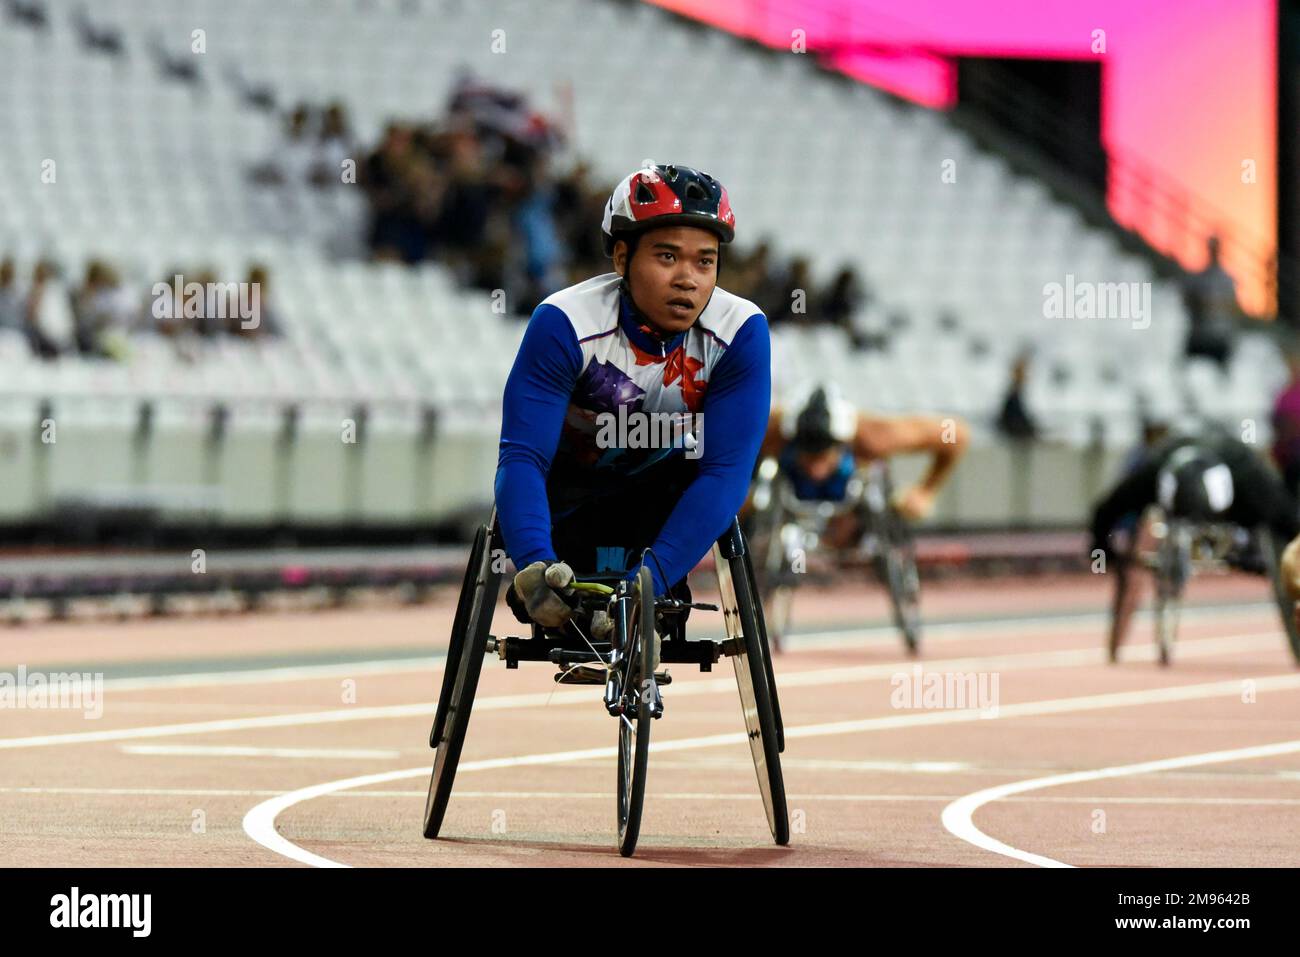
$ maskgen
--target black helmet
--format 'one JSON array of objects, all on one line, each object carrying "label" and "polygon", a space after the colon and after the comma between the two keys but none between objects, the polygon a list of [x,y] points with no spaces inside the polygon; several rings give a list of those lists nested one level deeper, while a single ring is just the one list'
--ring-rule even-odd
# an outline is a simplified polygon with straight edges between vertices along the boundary
[{"label": "black helmet", "polygon": [[1183,445],[1175,450],[1160,470],[1157,479],[1157,501],[1171,516],[1204,522],[1217,521],[1232,506],[1234,498],[1234,485],[1231,470],[1218,455],[1207,449],[1193,445]]},{"label": "black helmet", "polygon": [[818,453],[851,440],[856,430],[856,410],[832,386],[818,385],[804,401],[794,407],[794,417],[786,416],[783,425],[783,432],[799,452]]}]

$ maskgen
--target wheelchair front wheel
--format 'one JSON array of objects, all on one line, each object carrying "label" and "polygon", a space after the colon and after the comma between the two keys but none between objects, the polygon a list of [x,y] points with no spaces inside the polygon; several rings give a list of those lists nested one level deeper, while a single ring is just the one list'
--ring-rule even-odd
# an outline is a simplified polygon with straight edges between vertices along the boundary
[{"label": "wheelchair front wheel", "polygon": [[629,621],[633,616],[620,616],[619,629],[627,628],[624,639],[630,638],[622,680],[624,711],[619,715],[617,805],[619,853],[626,858],[632,855],[638,842],[648,768],[648,754],[654,702],[653,675],[657,666],[653,579],[649,568],[642,566],[639,575],[640,602],[634,612],[636,621]]},{"label": "wheelchair front wheel", "polygon": [[921,632],[919,602],[920,583],[915,554],[915,543],[910,530],[901,517],[890,507],[880,519],[883,526],[882,545],[878,559],[878,573],[886,584],[889,591],[893,620],[903,639],[907,654],[918,655]]},{"label": "wheelchair front wheel", "polygon": [[1158,659],[1162,667],[1171,664],[1173,648],[1177,634],[1182,598],[1187,579],[1190,574],[1190,556],[1187,552],[1187,530],[1184,524],[1175,518],[1167,522],[1166,535],[1160,545],[1156,571],[1155,622]]}]

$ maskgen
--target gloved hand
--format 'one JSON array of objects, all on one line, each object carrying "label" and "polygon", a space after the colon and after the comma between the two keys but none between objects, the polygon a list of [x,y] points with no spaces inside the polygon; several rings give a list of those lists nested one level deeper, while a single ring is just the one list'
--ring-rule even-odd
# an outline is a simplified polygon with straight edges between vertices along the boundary
[{"label": "gloved hand", "polygon": [[558,628],[571,618],[573,610],[558,593],[570,585],[575,577],[570,567],[563,562],[549,563],[536,561],[517,573],[513,582],[517,595],[523,600],[527,613],[531,620],[546,628]]}]

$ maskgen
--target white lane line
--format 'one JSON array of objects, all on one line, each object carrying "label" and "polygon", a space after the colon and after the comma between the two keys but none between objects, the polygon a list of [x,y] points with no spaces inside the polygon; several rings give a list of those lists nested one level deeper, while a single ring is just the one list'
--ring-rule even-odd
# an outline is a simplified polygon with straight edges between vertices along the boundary
[{"label": "white lane line", "polygon": [[[833,735],[906,727],[973,722],[995,722],[1009,718],[1223,696],[1240,696],[1242,688],[1241,679],[1147,690],[1051,699],[1001,706],[995,716],[984,717],[979,710],[909,713],[893,716],[785,728],[786,739]],[[326,782],[293,791],[252,807],[242,820],[246,835],[273,852],[319,868],[349,866],[311,853],[279,835],[274,822],[279,813],[296,804],[344,790],[431,774],[431,767],[425,766]],[[461,763],[457,772],[555,764],[615,756],[615,747],[494,758]],[[739,732],[654,742],[649,747],[654,752],[678,751],[749,742],[747,733]],[[1300,674],[1252,678],[1256,692],[1300,688]]]},{"label": "white lane line", "polygon": [[941,821],[946,829],[959,838],[985,850],[1039,866],[1059,868],[1073,866],[1060,861],[1013,847],[986,834],[973,824],[973,814],[985,804],[1008,796],[1042,788],[1218,763],[1300,753],[1300,739],[1279,743],[1188,755],[1178,757],[1055,775],[996,786],[969,794],[948,805],[941,814]]},{"label": "white lane line", "polygon": [[[287,793],[257,804],[247,812],[242,821],[243,830],[258,843],[278,854],[311,866],[337,868],[350,866],[312,853],[282,837],[276,829],[275,820],[280,812],[298,803],[335,792],[412,777],[431,775],[432,767],[417,768],[360,776],[311,786]],[[617,754],[614,747],[599,748],[460,763],[457,773],[527,764],[547,764]],[[741,740],[748,740],[742,733]]]},{"label": "white lane line", "polygon": [[[1043,796],[1007,797],[1006,803],[1039,804],[1043,803],[1084,804],[1095,806],[1113,804],[1149,805],[1266,806],[1300,806],[1300,798],[1096,796],[1064,797]],[[926,794],[858,794],[812,793],[788,795],[788,802],[896,803],[953,801],[958,795]],[[454,792],[457,798],[500,799],[560,799],[614,800],[614,792],[572,792],[458,791]],[[755,792],[738,793],[654,792],[654,800],[737,801],[760,801],[762,796]],[[337,797],[424,798],[426,791],[344,791],[330,796]]]},{"label": "white lane line", "polygon": [[331,759],[396,759],[402,755],[399,749],[346,749],[257,747],[239,746],[175,745],[123,745],[118,748],[123,753],[139,755],[191,756],[212,757],[257,757]]},{"label": "white lane line", "polygon": [[[951,640],[969,632],[972,639],[987,637],[991,633],[998,635],[1030,631],[1036,634],[1043,633],[1074,632],[1083,629],[1109,627],[1110,613],[1066,613],[1010,619],[993,618],[925,624],[924,637]],[[790,649],[799,651],[896,644],[899,640],[896,627],[891,624],[851,629],[837,629],[794,633],[786,640]],[[1224,607],[1210,606],[1183,609],[1180,613],[1183,621],[1221,620],[1224,616],[1243,617],[1253,614],[1264,614],[1276,618],[1276,606],[1271,603],[1262,603]],[[1150,610],[1145,608],[1138,611],[1134,622],[1146,622],[1152,618]]]},{"label": "white lane line", "polygon": [[[348,663],[289,666],[105,679],[104,686],[106,690],[129,691],[271,683],[369,675],[412,673],[438,669],[445,660],[445,653],[393,659],[371,659]],[[1086,613],[1037,616],[1004,621],[989,619],[932,624],[927,627],[928,635],[947,641],[968,633],[972,640],[994,633],[1012,635],[1022,632],[1061,632],[1105,624],[1108,620],[1107,615]],[[794,633],[789,639],[791,650],[821,650],[894,644],[898,641],[896,627],[882,625]],[[1182,613],[1184,620],[1251,614],[1269,607],[1262,604],[1215,608],[1185,608]]]},{"label": "white lane line", "polygon": [[173,788],[130,788],[50,787],[20,786],[18,787],[0,787],[0,793],[9,794],[45,794],[99,796],[192,796],[215,797],[273,796],[286,793],[282,790],[270,789]]},{"label": "white lane line", "polygon": [[[246,730],[413,717],[432,718],[436,702],[415,704],[341,708],[327,711],[248,717],[81,732],[74,732],[0,739],[0,750]],[[1023,670],[1041,666],[1074,666],[1101,663],[1106,659],[1100,647],[933,660],[923,664],[927,671]],[[779,687],[830,685],[910,674],[917,662],[901,662],[780,673]],[[474,711],[505,710],[592,702],[599,699],[600,688],[476,698]],[[1179,644],[1179,658],[1192,658],[1277,644],[1281,634],[1266,632],[1185,641]],[[672,697],[726,693],[735,689],[734,677],[689,681],[672,686]],[[1154,644],[1133,647],[1133,658],[1155,658]]]},{"label": "white lane line", "polygon": [[[1005,803],[1061,803],[1097,805],[1107,804],[1300,806],[1300,798],[1103,796],[1056,796],[1032,795],[1007,797]],[[0,794],[76,795],[84,796],[233,797],[276,797],[290,792],[272,789],[153,788],[7,787],[0,787]],[[789,801],[868,802],[902,803],[919,802],[951,802],[960,796],[953,794],[861,794],[788,794]],[[612,800],[615,792],[537,791],[474,791],[457,789],[454,795],[459,799],[573,799]],[[761,796],[756,793],[694,792],[655,792],[654,800],[757,801]],[[425,797],[427,792],[420,790],[351,790],[334,793],[329,797],[351,799],[412,799]]]},{"label": "white lane line", "polygon": [[[839,760],[801,759],[782,756],[782,765],[784,769],[855,771],[875,773],[888,772],[930,774],[951,774],[963,776],[1010,776],[1023,777],[1043,773],[1047,768],[1005,768],[957,762],[901,762],[891,767],[891,762]],[[1172,772],[1162,776],[1162,780],[1181,781],[1245,782],[1300,781],[1300,771],[1266,770],[1250,772]],[[707,771],[752,767],[752,760],[746,759],[705,758],[698,760],[656,760],[656,769]],[[572,762],[572,766],[604,767],[601,762]]]},{"label": "white lane line", "polygon": [[393,659],[373,659],[354,662],[319,665],[291,665],[252,669],[116,678],[105,679],[103,683],[105,690],[128,691],[258,684],[343,677],[353,677],[434,670],[445,661],[445,655],[425,655],[427,656]]},{"label": "white lane line", "polygon": [[358,707],[317,712],[224,719],[176,724],[135,727],[88,732],[78,732],[0,739],[0,750],[124,740],[245,730],[257,728],[291,727],[372,719],[433,715],[432,704],[422,703],[413,705]]},{"label": "white lane line", "polygon": [[802,759],[782,759],[783,767],[791,767],[807,770],[853,770],[860,771],[935,774],[944,774],[968,772],[973,768],[969,763],[956,761],[857,761]]},{"label": "white lane line", "polygon": [[[247,685],[333,678],[437,671],[445,663],[445,654],[396,659],[374,659],[340,664],[288,666],[104,679],[104,690],[127,691]],[[886,638],[896,642],[896,630],[893,625],[805,633],[799,649],[824,649],[883,644]],[[1034,621],[1049,624],[1059,619],[1044,618],[1019,621],[1006,630],[1013,633],[1034,628]],[[976,637],[989,629],[983,621],[970,626]],[[960,630],[955,624],[950,626],[934,626],[936,630],[943,628]]]}]

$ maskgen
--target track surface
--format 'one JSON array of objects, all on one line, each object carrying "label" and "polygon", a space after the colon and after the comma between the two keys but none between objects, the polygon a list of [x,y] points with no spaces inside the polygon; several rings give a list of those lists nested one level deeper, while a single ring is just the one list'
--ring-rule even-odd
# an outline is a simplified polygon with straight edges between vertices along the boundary
[{"label": "track surface", "polygon": [[[554,686],[551,666],[525,663],[515,672],[488,658],[442,840],[425,842],[420,823],[431,758],[427,738],[454,595],[427,606],[147,622],[45,624],[0,632],[0,672],[92,671],[106,674],[102,717],[90,720],[79,710],[0,709],[0,865],[191,866],[361,865],[376,866],[919,865],[1294,866],[1300,857],[1300,679],[1261,579],[1229,578],[1194,581],[1172,668],[1155,665],[1149,621],[1138,619],[1119,666],[1105,664],[1102,649],[1109,584],[1102,576],[1028,581],[994,580],[928,585],[922,608],[929,624],[920,661],[904,658],[878,588],[807,589],[795,599],[797,641],[776,663],[788,736],[784,762],[794,833],[789,848],[772,846],[758,796],[729,661],[708,675],[676,667],[655,732],[641,841],[635,858],[624,862],[614,849],[614,724],[599,705],[599,689]],[[986,699],[907,702],[902,693],[946,673],[969,675]],[[721,635],[718,615],[696,612],[691,633]],[[495,622],[502,632],[519,633],[503,607]]]}]

